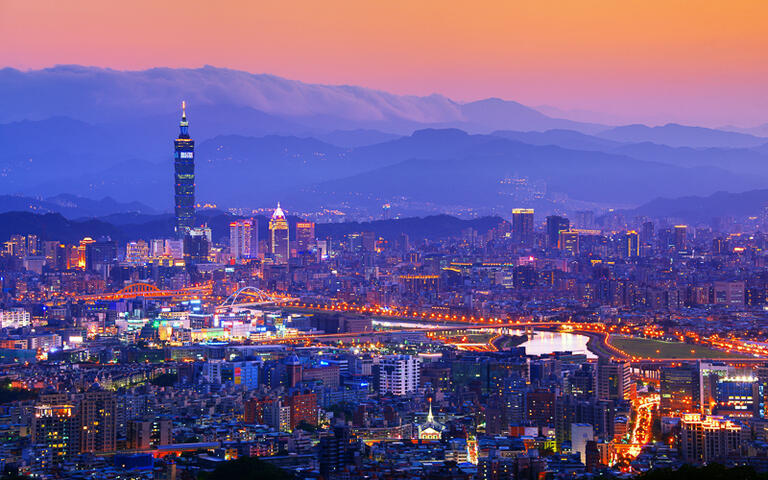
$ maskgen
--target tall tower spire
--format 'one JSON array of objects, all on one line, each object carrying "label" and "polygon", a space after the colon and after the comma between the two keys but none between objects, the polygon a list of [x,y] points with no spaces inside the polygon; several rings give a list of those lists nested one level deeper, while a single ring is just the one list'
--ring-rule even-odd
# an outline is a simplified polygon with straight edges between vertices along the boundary
[{"label": "tall tower spire", "polygon": [[182,100],[182,117],[180,123],[180,134],[179,138],[189,138],[188,128],[189,126],[186,115],[186,102]]},{"label": "tall tower spire", "polygon": [[175,225],[176,235],[183,238],[194,225],[195,201],[194,143],[190,137],[188,130],[189,126],[186,115],[186,102],[182,101],[182,115],[180,123],[180,133],[174,143],[175,150],[174,157]]}]

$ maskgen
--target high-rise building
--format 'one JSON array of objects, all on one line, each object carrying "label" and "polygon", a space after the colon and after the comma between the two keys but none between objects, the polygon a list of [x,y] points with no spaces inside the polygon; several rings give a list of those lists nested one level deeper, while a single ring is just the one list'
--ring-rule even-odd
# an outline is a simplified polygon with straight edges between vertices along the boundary
[{"label": "high-rise building", "polygon": [[353,447],[352,438],[348,427],[337,426],[330,432],[326,432],[320,435],[319,446],[319,465],[321,475],[325,478],[330,478],[333,473],[343,471],[346,466],[352,463]]},{"label": "high-rise building", "polygon": [[654,237],[654,225],[652,221],[647,221],[642,224],[640,232],[640,239],[641,243],[646,244],[651,243]]},{"label": "high-rise building", "polygon": [[686,250],[687,246],[687,225],[676,225],[674,228],[674,246],[677,251],[681,251]]},{"label": "high-rise building", "polygon": [[639,235],[636,231],[632,230],[627,232],[625,236],[624,255],[627,258],[635,258],[640,256],[640,246]]},{"label": "high-rise building", "polygon": [[579,211],[575,212],[575,227],[582,229],[589,229],[594,227],[594,219],[595,215],[593,211],[586,210],[584,211]]},{"label": "high-rise building", "polygon": [[416,392],[419,386],[420,373],[419,358],[409,355],[388,355],[381,358],[379,366],[379,390],[381,394],[391,394],[401,396]]},{"label": "high-rise building", "polygon": [[689,364],[678,367],[665,367],[661,368],[660,385],[660,412],[662,416],[679,416],[684,413],[700,413],[702,408],[702,381],[698,365]]},{"label": "high-rise building", "polygon": [[89,271],[95,271],[108,276],[112,264],[117,260],[117,243],[108,237],[103,237],[95,241],[90,242],[85,245],[85,268]]},{"label": "high-rise building", "polygon": [[27,248],[26,255],[33,256],[40,255],[40,241],[37,235],[29,234],[27,237]]},{"label": "high-rise building", "polygon": [[577,255],[579,252],[579,234],[577,231],[563,230],[559,232],[558,244],[557,245],[559,249],[571,255]]},{"label": "high-rise building", "polygon": [[185,102],[182,102],[182,118],[180,124],[180,133],[174,143],[175,147],[174,162],[175,206],[175,233],[182,238],[192,227],[194,223],[195,203],[194,145],[194,141],[190,138],[188,130],[189,125],[186,117]]},{"label": "high-rise building", "polygon": [[315,224],[312,222],[298,222],[296,225],[296,241],[297,251],[300,253],[309,251],[314,246],[315,238]]},{"label": "high-rise building", "polygon": [[149,244],[142,240],[128,242],[126,245],[125,261],[131,264],[142,264],[147,262],[149,258]]},{"label": "high-rise building", "polygon": [[310,425],[316,425],[318,422],[318,412],[317,395],[307,390],[304,392],[295,392],[291,395],[283,397],[284,404],[290,409],[290,429],[294,430],[299,424],[306,423]]},{"label": "high-rise building", "polygon": [[602,361],[598,363],[598,398],[602,400],[625,400],[630,398],[631,378],[630,364],[623,362],[606,362]]},{"label": "high-rise building", "polygon": [[183,254],[185,262],[194,263],[203,263],[207,262],[211,243],[211,230],[207,227],[197,227],[187,229],[183,241]]},{"label": "high-rise building", "polygon": [[22,258],[27,255],[27,240],[24,235],[12,235],[9,241],[10,249],[9,254],[13,256],[18,258]]},{"label": "high-rise building", "polygon": [[289,226],[285,215],[278,201],[278,205],[271,218],[269,223],[270,239],[270,251],[276,263],[287,263],[289,259],[290,253]]},{"label": "high-rise building", "polygon": [[534,239],[534,210],[526,208],[515,208],[512,213],[512,237],[515,242],[525,246],[532,246]]},{"label": "high-rise building", "polygon": [[560,237],[560,232],[569,230],[570,224],[568,218],[556,215],[553,215],[546,217],[546,244],[547,248],[552,249],[557,248]]},{"label": "high-rise building", "polygon": [[572,452],[576,452],[580,454],[580,459],[583,463],[586,460],[587,442],[594,440],[594,429],[593,425],[584,423],[571,423],[571,442],[572,446],[571,448]]},{"label": "high-rise building", "polygon": [[747,438],[747,434],[741,426],[723,417],[713,416],[705,416],[698,413],[694,414],[684,414],[681,421],[681,433],[680,448],[683,460],[689,463],[706,463],[727,457],[739,453]]},{"label": "high-rise building", "polygon": [[554,426],[555,418],[555,406],[556,396],[554,391],[545,389],[539,389],[529,392],[526,396],[526,418],[537,426]]},{"label": "high-rise building", "polygon": [[47,449],[49,458],[55,461],[79,453],[78,434],[78,426],[75,412],[76,408],[70,404],[63,403],[61,404],[44,404],[36,406],[32,420],[32,428],[31,435],[34,445],[38,448]]},{"label": "high-rise building", "polygon": [[294,354],[285,359],[287,382],[288,387],[294,387],[302,381],[303,375],[303,368],[301,363],[297,356]]},{"label": "high-rise building", "polygon": [[728,376],[717,381],[715,389],[715,396],[716,404],[713,411],[718,415],[726,415],[732,418],[759,416],[762,410],[761,405],[763,398],[762,385],[756,376]]},{"label": "high-rise building", "polygon": [[238,259],[254,258],[258,257],[258,246],[259,242],[258,229],[258,219],[246,219],[236,221],[230,223],[230,253],[233,258]]},{"label": "high-rise building", "polygon": [[113,452],[116,448],[116,402],[114,393],[110,391],[93,389],[83,394],[80,401],[78,414],[79,420],[80,453]]}]

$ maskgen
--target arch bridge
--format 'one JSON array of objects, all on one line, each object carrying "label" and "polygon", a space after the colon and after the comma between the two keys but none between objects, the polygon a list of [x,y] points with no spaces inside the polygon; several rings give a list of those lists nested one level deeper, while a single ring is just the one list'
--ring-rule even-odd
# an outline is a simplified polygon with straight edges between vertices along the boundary
[{"label": "arch bridge", "polygon": [[288,296],[268,292],[252,286],[247,286],[241,288],[234,292],[221,303],[217,308],[237,307],[260,306],[281,304],[295,300]]},{"label": "arch bridge", "polygon": [[174,298],[199,297],[211,294],[211,285],[210,283],[177,289],[161,290],[155,285],[143,282],[139,282],[127,286],[115,292],[106,292],[97,294],[83,295],[75,297],[79,300],[93,301],[98,300],[114,300],[140,298],[161,298],[165,297]]}]

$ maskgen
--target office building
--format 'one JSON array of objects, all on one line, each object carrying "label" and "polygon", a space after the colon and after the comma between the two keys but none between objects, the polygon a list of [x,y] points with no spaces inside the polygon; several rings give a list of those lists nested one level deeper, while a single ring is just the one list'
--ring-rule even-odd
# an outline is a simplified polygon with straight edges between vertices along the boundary
[{"label": "office building", "polygon": [[243,259],[258,258],[258,247],[259,243],[258,228],[258,219],[252,219],[238,220],[230,223],[230,251],[231,257],[237,260]]},{"label": "office building", "polygon": [[175,148],[174,163],[175,219],[175,232],[179,238],[183,238],[193,226],[195,209],[195,177],[194,154],[194,141],[190,138],[188,130],[189,125],[186,116],[185,103],[182,102],[182,118],[180,124],[180,133],[174,143]]},{"label": "office building", "polygon": [[550,249],[559,248],[560,232],[569,230],[570,224],[569,220],[561,216],[554,215],[546,217],[546,247]]},{"label": "office building", "polygon": [[512,240],[524,246],[533,246],[534,238],[534,210],[526,208],[515,208],[512,213]]},{"label": "office building", "polygon": [[676,367],[662,367],[660,378],[660,415],[665,416],[679,416],[685,413],[698,413],[702,412],[703,396],[702,380],[698,365],[689,364]]},{"label": "office building", "polygon": [[296,248],[299,253],[310,251],[314,247],[315,239],[315,224],[312,222],[297,222],[296,227]]},{"label": "office building", "polygon": [[623,255],[627,258],[635,258],[640,256],[640,236],[636,231],[632,230],[627,232],[624,239],[625,242]]},{"label": "office building", "polygon": [[674,228],[674,246],[677,251],[683,251],[687,249],[687,225],[676,225]]},{"label": "office building", "polygon": [[149,259],[149,244],[142,240],[128,242],[126,245],[125,261],[130,264],[135,265],[140,265],[146,263]]},{"label": "office building", "polygon": [[31,317],[30,313],[22,308],[15,308],[7,310],[0,310],[0,328],[21,328],[30,325]]},{"label": "office building", "polygon": [[726,415],[732,418],[740,417],[743,418],[749,418],[755,416],[759,416],[763,399],[763,386],[756,376],[728,376],[718,380],[716,384],[715,400],[716,402],[713,413],[717,415]]},{"label": "office building", "polygon": [[194,264],[207,262],[211,244],[211,230],[207,227],[195,227],[187,229],[183,241],[183,255],[185,262]]},{"label": "office building", "polygon": [[85,268],[86,270],[100,273],[104,275],[108,275],[112,265],[117,261],[117,243],[108,237],[103,237],[96,241],[92,241],[85,244]]},{"label": "office building", "polygon": [[270,252],[276,263],[287,263],[290,257],[290,250],[289,227],[287,219],[279,203],[273,214],[269,222],[270,240]]},{"label": "office building", "polygon": [[630,398],[631,379],[630,364],[622,362],[610,362],[600,361],[598,364],[598,398],[602,400],[626,400]]}]

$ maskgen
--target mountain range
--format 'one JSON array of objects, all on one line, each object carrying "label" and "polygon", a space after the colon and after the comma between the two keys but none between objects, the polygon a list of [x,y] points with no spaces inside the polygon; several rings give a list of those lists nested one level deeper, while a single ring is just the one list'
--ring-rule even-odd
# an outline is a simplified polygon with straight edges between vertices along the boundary
[{"label": "mountain range", "polygon": [[[212,67],[193,69],[160,68],[129,72],[81,66],[61,66],[35,71],[0,69],[0,193],[9,196],[0,202],[0,211],[21,197],[51,199],[64,192],[78,197],[115,199],[111,208],[90,211],[95,215],[130,212],[148,213],[170,211],[172,204],[172,140],[177,134],[181,99],[187,100],[191,134],[196,141],[198,201],[226,207],[265,206],[280,200],[294,209],[323,207],[374,211],[387,202],[402,215],[445,211],[502,214],[515,206],[533,206],[545,213],[579,208],[632,207],[663,197],[707,196],[719,191],[740,192],[768,187],[768,139],[758,135],[762,130],[713,129],[672,124],[650,127],[643,125],[613,126],[556,118],[516,102],[493,98],[461,103],[439,95],[423,97],[397,95],[361,87],[316,85],[275,77]],[[59,211],[72,219],[91,208],[79,207],[70,211],[35,201],[19,204],[20,210]]]}]

